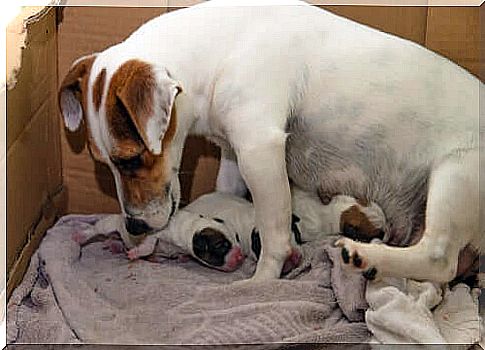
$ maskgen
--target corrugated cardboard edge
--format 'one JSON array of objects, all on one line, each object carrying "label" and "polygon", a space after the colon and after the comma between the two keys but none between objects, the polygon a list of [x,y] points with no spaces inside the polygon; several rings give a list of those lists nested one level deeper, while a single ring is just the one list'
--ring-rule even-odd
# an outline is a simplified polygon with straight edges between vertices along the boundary
[{"label": "corrugated cardboard edge", "polygon": [[[64,208],[65,192],[61,185],[56,190],[52,191],[42,202],[39,212],[38,219],[33,222],[27,235],[28,239],[7,276],[6,265],[6,260],[0,262],[0,266],[4,281],[0,287],[0,323],[4,324],[6,313],[6,304],[12,292],[21,281],[29,263],[30,258],[39,245],[47,229],[54,224],[60,213],[56,208]],[[41,20],[59,1],[47,2],[50,6],[24,7],[14,21],[10,23],[6,31],[7,41],[7,84],[1,84],[2,99],[0,109],[5,124],[7,116],[5,91],[15,88],[17,73],[21,70],[22,52],[28,43],[28,30],[29,26]],[[0,230],[3,240],[1,245],[6,246],[5,241],[7,231],[6,222],[7,211],[6,204],[6,180],[5,182],[7,153],[6,146],[6,136],[1,139],[0,162],[2,174],[2,186],[0,193],[2,201],[5,205],[0,206],[0,218],[2,222]],[[62,17],[62,8],[56,7],[58,23]]]},{"label": "corrugated cardboard edge", "polygon": [[54,6],[59,4],[60,0],[54,0],[46,4],[47,6],[32,6],[22,7],[20,14],[9,24],[6,30],[6,83],[7,89],[11,89],[15,86],[17,74],[21,67],[22,49],[26,47],[27,33],[27,27],[31,24],[37,22],[50,8],[49,6]]},{"label": "corrugated cardboard edge", "polygon": [[[9,278],[7,284],[7,291],[6,295],[8,300],[14,290],[22,280],[25,273],[28,267],[31,257],[38,247],[45,233],[57,220],[60,213],[56,210],[63,207],[66,199],[65,196],[65,190],[63,186],[60,186],[56,192],[45,199],[40,213],[36,221],[32,225],[28,235],[29,239],[22,250],[18,258],[9,272]],[[3,292],[0,297],[5,298],[5,293]],[[6,304],[4,303],[2,303],[2,307]]]}]

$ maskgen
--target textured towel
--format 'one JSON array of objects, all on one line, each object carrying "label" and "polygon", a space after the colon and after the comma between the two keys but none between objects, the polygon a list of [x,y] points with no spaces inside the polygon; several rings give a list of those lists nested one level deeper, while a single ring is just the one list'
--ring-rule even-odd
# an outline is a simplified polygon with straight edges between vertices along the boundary
[{"label": "textured towel", "polygon": [[368,282],[366,297],[369,304],[369,308],[366,313],[366,321],[375,338],[378,343],[445,344],[474,344],[480,340],[480,320],[478,312],[478,290],[472,290],[464,284],[458,284],[452,290],[446,289],[444,294],[438,285],[428,282],[420,282],[398,278],[385,278],[380,281]]},{"label": "textured towel", "polygon": [[211,344],[293,342],[366,342],[369,336],[363,317],[365,307],[364,292],[365,282],[361,276],[344,274],[341,269],[338,251],[330,246],[331,237],[302,246],[304,258],[301,266],[284,279],[244,285],[234,285],[229,282],[250,276],[255,267],[249,258],[236,272],[226,273],[207,268],[193,261],[183,262],[167,259],[158,264],[142,260],[129,262],[123,254],[114,255],[103,247],[101,242],[91,244],[81,249],[70,237],[75,230],[90,228],[100,216],[68,216],[61,219],[47,234],[37,252],[33,255],[29,269],[22,284],[15,290],[9,302],[7,314],[8,343],[77,343],[152,344]]}]

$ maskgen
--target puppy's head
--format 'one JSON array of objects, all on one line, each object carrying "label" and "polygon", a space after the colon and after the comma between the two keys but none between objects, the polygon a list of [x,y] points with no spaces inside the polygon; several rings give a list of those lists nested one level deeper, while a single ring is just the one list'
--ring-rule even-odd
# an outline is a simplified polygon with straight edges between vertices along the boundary
[{"label": "puppy's head", "polygon": [[[386,222],[385,216],[381,208],[376,204],[372,202],[365,202],[361,200],[356,200],[353,198],[347,197],[354,203],[340,213],[340,232],[345,236],[354,240],[369,242],[374,239],[377,238],[382,240],[385,234]],[[347,196],[338,196],[342,198]]]},{"label": "puppy's head", "polygon": [[198,222],[198,228],[193,235],[191,245],[193,256],[204,264],[213,268],[228,272],[237,269],[245,259],[240,246],[239,236],[222,223],[216,220],[203,217]]},{"label": "puppy's head", "polygon": [[181,156],[182,144],[177,144],[177,117],[175,107],[176,96],[181,92],[180,84],[172,78],[166,69],[137,59],[125,59],[108,50],[102,53],[84,57],[75,62],[61,84],[58,97],[60,108],[66,127],[72,131],[76,131],[84,120],[87,126],[88,144],[92,156],[110,167],[115,179],[118,197],[126,222],[127,231],[135,235],[162,229],[177,209],[180,196],[178,177],[178,169]]}]

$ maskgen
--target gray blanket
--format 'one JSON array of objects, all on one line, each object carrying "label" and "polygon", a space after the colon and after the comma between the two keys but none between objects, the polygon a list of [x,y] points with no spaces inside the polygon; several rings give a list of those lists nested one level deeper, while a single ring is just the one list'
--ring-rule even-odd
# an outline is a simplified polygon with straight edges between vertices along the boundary
[{"label": "gray blanket", "polygon": [[365,282],[361,276],[347,274],[340,267],[339,250],[330,246],[331,238],[302,246],[304,258],[301,266],[283,279],[252,284],[234,285],[230,282],[249,277],[255,269],[254,263],[247,260],[240,269],[232,273],[225,273],[207,268],[194,261],[162,260],[156,263],[144,260],[129,262],[123,254],[115,254],[103,248],[102,241],[81,248],[71,238],[72,232],[91,226],[100,216],[71,216],[63,217],[47,234],[40,247],[33,257],[23,282],[14,292],[8,304],[7,319],[7,343],[99,343],[122,344],[249,344],[274,343],[271,348],[287,347],[292,343],[332,343],[339,342],[364,343],[370,336],[364,322],[364,312],[367,307],[364,296]]}]

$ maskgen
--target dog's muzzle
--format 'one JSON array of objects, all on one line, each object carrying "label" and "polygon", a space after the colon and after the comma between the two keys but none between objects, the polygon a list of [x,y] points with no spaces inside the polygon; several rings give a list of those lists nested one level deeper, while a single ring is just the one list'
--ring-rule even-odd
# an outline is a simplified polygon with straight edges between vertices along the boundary
[{"label": "dog's muzzle", "polygon": [[127,217],[125,220],[125,225],[127,230],[130,234],[135,236],[144,234],[149,233],[153,230],[152,229],[145,221],[131,217]]},{"label": "dog's muzzle", "polygon": [[150,234],[155,231],[164,229],[168,224],[170,220],[176,212],[177,208],[177,202],[172,194],[170,194],[170,198],[171,204],[169,216],[167,222],[163,227],[159,228],[154,228],[148,224],[144,219],[137,218],[132,215],[126,210],[128,215],[125,219],[125,226],[128,233],[134,236],[138,236],[144,234]]}]

